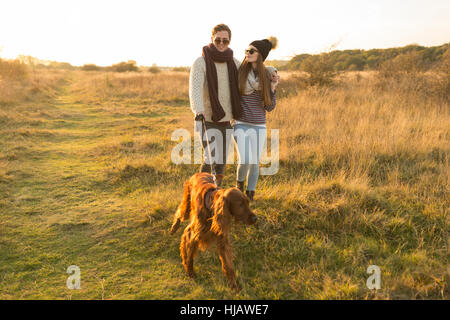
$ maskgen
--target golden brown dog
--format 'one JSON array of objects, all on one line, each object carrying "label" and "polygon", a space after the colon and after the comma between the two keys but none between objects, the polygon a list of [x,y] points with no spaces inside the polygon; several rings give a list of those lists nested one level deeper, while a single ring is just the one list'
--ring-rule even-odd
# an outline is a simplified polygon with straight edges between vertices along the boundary
[{"label": "golden brown dog", "polygon": [[249,199],[238,188],[219,189],[215,183],[211,174],[205,173],[198,173],[194,175],[185,183],[183,199],[176,212],[172,226],[170,230],[170,234],[175,233],[179,227],[181,221],[190,220],[190,224],[185,229],[181,238],[180,251],[184,268],[189,277],[194,277],[194,259],[198,249],[204,250],[208,248],[213,244],[217,244],[218,253],[222,264],[222,269],[227,278],[230,287],[236,290],[240,290],[236,277],[232,260],[232,252],[229,237],[229,233],[233,217],[236,222],[241,222],[248,225],[254,224],[257,220],[256,216],[251,210],[249,206]]}]

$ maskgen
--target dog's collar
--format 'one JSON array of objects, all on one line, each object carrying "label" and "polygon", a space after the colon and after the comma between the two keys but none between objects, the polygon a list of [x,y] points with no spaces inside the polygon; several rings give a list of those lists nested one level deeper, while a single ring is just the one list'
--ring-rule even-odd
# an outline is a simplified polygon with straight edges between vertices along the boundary
[{"label": "dog's collar", "polygon": [[212,205],[211,196],[212,192],[216,191],[219,188],[210,188],[206,193],[204,198],[205,206],[211,213],[212,210]]}]

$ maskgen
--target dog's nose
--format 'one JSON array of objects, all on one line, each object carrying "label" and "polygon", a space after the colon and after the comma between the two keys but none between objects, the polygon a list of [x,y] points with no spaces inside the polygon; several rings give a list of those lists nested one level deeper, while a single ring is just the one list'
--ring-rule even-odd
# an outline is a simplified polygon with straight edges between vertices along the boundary
[{"label": "dog's nose", "polygon": [[257,219],[256,215],[253,215],[251,218],[252,225],[254,223],[256,223]]}]

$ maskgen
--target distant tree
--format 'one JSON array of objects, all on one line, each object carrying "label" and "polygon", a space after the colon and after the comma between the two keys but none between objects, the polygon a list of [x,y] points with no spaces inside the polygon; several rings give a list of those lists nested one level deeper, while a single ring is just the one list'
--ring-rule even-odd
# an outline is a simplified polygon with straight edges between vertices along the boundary
[{"label": "distant tree", "polygon": [[398,79],[403,75],[407,75],[411,78],[416,78],[419,73],[425,71],[425,65],[424,65],[421,51],[409,51],[411,52],[404,53],[397,56],[393,59],[387,60],[380,64],[379,69],[379,76],[385,79],[390,78],[394,78]]},{"label": "distant tree", "polygon": [[450,79],[450,47],[447,47],[446,51],[442,54],[442,57],[439,70],[443,72],[444,76],[445,74],[448,82]]},{"label": "distant tree", "polygon": [[111,66],[111,71],[120,72],[126,72],[137,71],[139,70],[134,60],[130,60],[126,62],[121,62],[117,64],[115,64]]},{"label": "distant tree", "polygon": [[266,60],[265,63],[265,65],[271,66],[276,68],[278,70],[287,70],[287,67],[288,61],[284,60]]},{"label": "distant tree", "polygon": [[[354,70],[366,70],[364,69],[376,70],[380,69],[381,65],[387,66],[386,62],[391,61],[397,65],[403,65],[403,70],[411,70],[412,66],[406,67],[407,61],[413,59],[417,70],[429,69],[439,65],[443,58],[443,56],[449,46],[449,43],[442,45],[428,48],[414,43],[404,47],[397,48],[362,50],[335,50],[328,53],[327,64],[332,66],[335,71]],[[309,59],[307,64],[316,61],[308,58],[315,57],[319,55],[301,54],[293,57],[284,67],[287,70],[301,70],[303,62]],[[398,56],[402,56],[397,61],[393,62]],[[415,55],[418,55],[414,58],[411,58]]]},{"label": "distant tree", "polygon": [[86,64],[81,67],[81,70],[86,71],[98,71],[102,70],[102,68],[94,64]]},{"label": "distant tree", "polygon": [[6,60],[0,59],[0,78],[7,78],[11,80],[21,80],[27,77],[28,75],[29,68],[26,64],[22,62],[17,59],[13,60]]},{"label": "distant tree", "polygon": [[307,72],[309,76],[308,83],[311,85],[315,85],[324,86],[332,84],[334,78],[337,74],[332,63],[331,56],[329,53],[323,53],[319,55],[310,56],[303,60],[301,64],[300,70]]},{"label": "distant tree", "polygon": [[40,59],[33,57],[29,55],[19,55],[16,59],[22,63],[32,66],[36,66],[42,62]]},{"label": "distant tree", "polygon": [[334,70],[339,71],[344,71],[346,67],[345,64],[346,63],[340,62],[336,62],[338,63],[334,64]]},{"label": "distant tree", "polygon": [[293,57],[286,65],[287,69],[292,70],[299,70],[302,62],[307,58],[311,56],[310,54],[301,54]]},{"label": "distant tree", "polygon": [[161,70],[155,63],[153,64],[152,65],[152,66],[148,68],[148,72],[152,73],[156,73],[154,74],[161,72]]},{"label": "distant tree", "polygon": [[74,68],[70,63],[64,62],[50,61],[48,65],[49,68],[52,68],[66,70],[73,70]]},{"label": "distant tree", "polygon": [[369,69],[374,69],[378,68],[379,65],[381,60],[380,56],[375,55],[371,55],[369,56],[368,56],[366,64],[367,65]]},{"label": "distant tree", "polygon": [[[355,56],[350,56],[345,62],[346,69],[355,70],[363,70],[365,65],[365,63],[364,58],[360,55],[353,55]],[[352,69],[349,68],[352,67]]]}]

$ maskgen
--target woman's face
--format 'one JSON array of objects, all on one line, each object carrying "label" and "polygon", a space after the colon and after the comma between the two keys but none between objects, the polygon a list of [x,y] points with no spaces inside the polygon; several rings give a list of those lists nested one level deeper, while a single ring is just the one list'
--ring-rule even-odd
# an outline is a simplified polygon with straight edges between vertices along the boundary
[{"label": "woman's face", "polygon": [[258,58],[259,53],[255,47],[251,45],[250,45],[247,50],[246,48],[245,55],[249,63],[256,62]]},{"label": "woman's face", "polygon": [[228,31],[217,31],[212,38],[211,37],[212,42],[217,49],[218,51],[223,52],[228,49],[230,39]]}]

